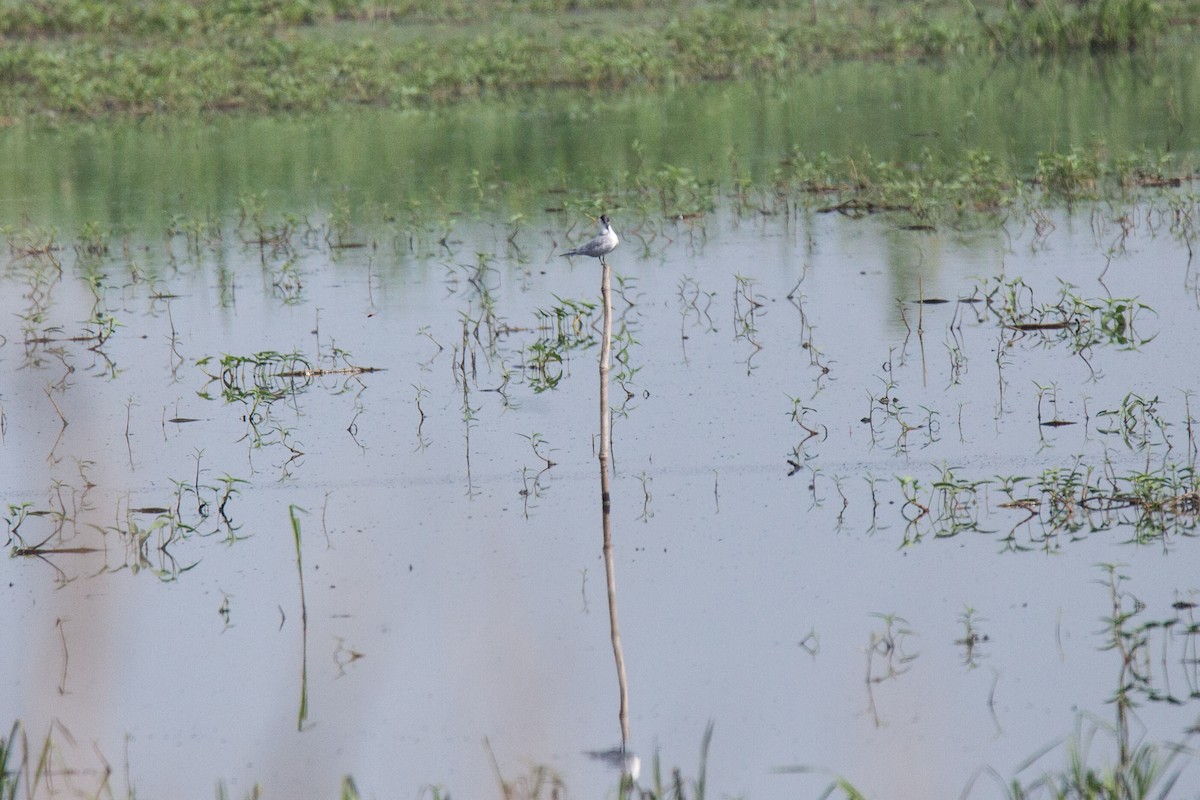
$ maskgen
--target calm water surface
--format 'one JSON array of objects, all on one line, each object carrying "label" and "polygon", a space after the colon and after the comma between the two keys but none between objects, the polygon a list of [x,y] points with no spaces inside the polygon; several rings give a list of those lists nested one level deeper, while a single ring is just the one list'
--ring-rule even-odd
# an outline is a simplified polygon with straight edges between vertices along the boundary
[{"label": "calm water surface", "polygon": [[[548,764],[577,796],[613,796],[619,776],[583,754],[620,743],[600,528],[595,314],[569,308],[598,300],[598,266],[555,254],[590,235],[588,191],[646,163],[686,169],[699,181],[730,182],[732,165],[763,181],[791,148],[904,159],[976,146],[1032,163],[1038,152],[1102,137],[1112,149],[1197,150],[1195,59],[1187,52],[1137,61],[962,68],[845,66],[784,86],[731,86],[591,101],[569,96],[424,113],[7,130],[1,137],[0,212],[12,243],[0,286],[0,482],[13,552],[1,571],[1,717],[60,742],[58,791],[94,792],[111,764],[110,785],[152,797],[208,797],[220,781],[237,797],[257,783],[278,796],[333,796],[347,773],[368,796],[417,796],[430,784],[467,798],[500,794],[489,750],[508,780]],[[817,796],[829,777],[778,770],[803,764],[841,774],[870,797],[955,797],[988,766],[1007,779],[1027,757],[1083,725],[1111,724],[1122,660],[1104,647],[1113,603],[1101,563],[1120,564],[1122,604],[1140,622],[1192,619],[1195,514],[1157,514],[1148,528],[1126,507],[1049,524],[1012,504],[1055,467],[1117,493],[1132,473],[1159,477],[1194,465],[1200,291],[1187,244],[1171,226],[1166,197],[1020,212],[970,231],[909,232],[892,220],[816,213],[739,214],[724,200],[701,218],[674,222],[631,208],[610,208],[624,243],[611,260],[618,277],[613,512],[620,619],[630,684],[632,749],[695,777],[703,730],[714,723],[707,784],[719,796]],[[1141,702],[1134,740],[1183,742],[1198,713],[1188,698],[1200,685],[1186,635],[1152,630],[1139,702],[1155,690],[1183,703]],[[980,299],[1006,285],[1027,309],[1081,299],[1102,310],[1070,330],[1006,329]],[[299,354],[326,373],[315,377],[218,362],[268,351]],[[1116,297],[1144,304],[1128,328],[1081,346]],[[266,226],[295,225],[286,248],[254,244],[256,206]],[[325,234],[348,208],[351,248],[330,248]],[[1114,739],[1101,733],[1089,752],[1099,766],[1114,758]],[[62,247],[51,258],[27,252],[51,228]],[[1021,777],[1066,766],[1060,748]],[[1000,786],[984,774],[970,796],[998,796]],[[301,530],[304,622],[292,514]],[[105,252],[89,252],[92,231],[111,232]],[[556,344],[562,358],[534,368],[544,345]],[[1200,792],[1200,775],[1187,769],[1181,795]],[[113,320],[111,337],[86,339]],[[381,371],[346,375],[347,363]]]}]

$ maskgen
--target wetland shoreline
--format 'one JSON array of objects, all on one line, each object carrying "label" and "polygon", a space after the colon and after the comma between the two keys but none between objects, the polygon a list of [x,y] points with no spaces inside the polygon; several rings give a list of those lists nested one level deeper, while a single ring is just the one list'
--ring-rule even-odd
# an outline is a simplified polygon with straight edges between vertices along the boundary
[{"label": "wetland shoreline", "polygon": [[732,79],[782,77],[846,59],[902,60],[1033,53],[1102,52],[1150,49],[1166,34],[1186,40],[1200,15],[1195,0],[1113,0],[1079,3],[1056,0],[1028,7],[991,0],[862,6],[832,2],[797,6],[752,2],[707,3],[683,0],[652,6],[634,0],[451,4],[373,0],[284,0],[250,3],[161,0],[155,3],[66,0],[55,4],[7,4],[0,8],[0,97],[7,125],[33,118],[244,112],[317,111],[353,106],[424,107],[539,89],[572,88],[601,93],[637,86],[672,86]]}]

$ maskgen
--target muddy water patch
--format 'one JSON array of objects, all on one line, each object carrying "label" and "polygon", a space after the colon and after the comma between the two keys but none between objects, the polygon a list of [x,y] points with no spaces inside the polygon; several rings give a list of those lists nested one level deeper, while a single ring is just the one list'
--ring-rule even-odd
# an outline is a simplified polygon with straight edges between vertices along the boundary
[{"label": "muddy water patch", "polygon": [[[32,646],[5,664],[20,692],[7,714],[35,730],[52,716],[106,753],[129,745],[145,791],[210,784],[330,787],[349,771],[361,785],[442,783],[483,793],[494,788],[484,735],[503,764],[549,763],[573,785],[611,786],[616,779],[584,754],[619,738],[596,518],[596,269],[509,248],[499,226],[462,222],[452,252],[428,259],[414,281],[398,281],[386,250],[330,248],[329,238],[295,235],[288,253],[256,239],[193,251],[178,267],[152,242],[139,261],[156,281],[117,280],[122,260],[63,251],[61,275],[19,253],[9,274],[5,448],[11,544],[8,626]],[[709,781],[763,797],[821,780],[774,770],[812,764],[844,775],[872,795],[894,784],[873,765],[900,756],[926,765],[909,790],[957,793],[984,764],[1007,775],[1039,747],[1072,730],[1080,708],[1108,720],[1121,669],[1096,622],[1120,600],[1154,652],[1184,649],[1193,585],[1185,556],[1196,516],[1191,358],[1198,306],[1185,245],[1164,229],[1135,224],[1114,254],[1107,233],[1124,210],[1098,209],[1039,212],[993,234],[928,233],[833,214],[747,220],[726,212],[671,228],[647,258],[632,247],[614,253],[613,519],[634,751],[689,768],[710,719]],[[1186,700],[1191,677],[1183,654],[1133,688],[1152,741],[1181,741],[1192,716],[1157,699]],[[292,506],[302,525],[307,647],[302,647]],[[146,704],[139,688],[161,674],[177,676],[169,700]],[[102,341],[88,338],[90,321],[109,313],[121,323]],[[181,757],[190,739],[211,742],[203,768]],[[213,673],[244,676],[220,684],[228,703],[212,704]],[[530,238],[568,239],[547,216]],[[298,292],[276,285],[281,263],[300,276]],[[1106,591],[1097,563],[1127,563]],[[342,375],[349,364],[381,370]]]}]

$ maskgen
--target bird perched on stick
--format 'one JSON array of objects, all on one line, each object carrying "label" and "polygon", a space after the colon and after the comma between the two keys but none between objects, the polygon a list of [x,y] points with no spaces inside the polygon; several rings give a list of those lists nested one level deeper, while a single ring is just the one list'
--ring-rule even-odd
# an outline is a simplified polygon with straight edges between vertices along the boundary
[{"label": "bird perched on stick", "polygon": [[565,256],[581,256],[594,257],[603,260],[604,256],[613,251],[619,245],[620,240],[612,228],[608,215],[602,215],[599,220],[600,224],[598,235],[588,242],[560,255]]}]

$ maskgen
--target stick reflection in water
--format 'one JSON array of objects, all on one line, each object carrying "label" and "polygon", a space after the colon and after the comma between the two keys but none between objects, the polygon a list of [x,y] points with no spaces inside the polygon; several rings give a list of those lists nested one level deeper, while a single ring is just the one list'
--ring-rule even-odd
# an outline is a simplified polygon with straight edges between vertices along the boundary
[{"label": "stick reflection in water", "polygon": [[[601,255],[602,279],[603,329],[599,364],[600,428],[599,454],[603,544],[611,638],[617,673],[619,692],[619,718],[621,730],[621,747],[610,760],[620,767],[623,775],[627,775],[636,781],[640,765],[636,756],[626,752],[630,739],[628,713],[628,686],[619,629],[616,595],[616,584],[612,540],[609,456],[610,452],[611,424],[608,389],[611,362],[612,316],[611,287],[611,269],[605,258]],[[592,754],[601,757],[608,754]]]}]

